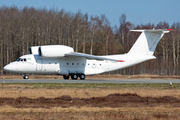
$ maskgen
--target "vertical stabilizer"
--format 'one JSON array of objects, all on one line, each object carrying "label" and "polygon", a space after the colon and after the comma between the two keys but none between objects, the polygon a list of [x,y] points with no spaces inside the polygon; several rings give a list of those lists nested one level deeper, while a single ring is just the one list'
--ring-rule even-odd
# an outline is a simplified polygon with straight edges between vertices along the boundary
[{"label": "vertical stabilizer", "polygon": [[141,54],[150,55],[152,56],[155,50],[158,43],[163,36],[165,32],[166,33],[167,33],[174,30],[170,29],[154,29],[152,30],[130,30],[133,31],[138,32],[142,32],[138,39],[137,40],[128,53],[136,53]]}]

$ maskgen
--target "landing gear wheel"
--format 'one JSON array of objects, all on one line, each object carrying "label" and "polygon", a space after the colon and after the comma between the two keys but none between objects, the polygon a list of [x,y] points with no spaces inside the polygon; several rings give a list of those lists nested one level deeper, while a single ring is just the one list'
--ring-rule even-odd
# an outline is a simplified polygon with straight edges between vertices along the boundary
[{"label": "landing gear wheel", "polygon": [[69,75],[63,75],[64,80],[65,79],[69,79]]},{"label": "landing gear wheel", "polygon": [[74,75],[71,75],[71,79],[73,79],[75,80],[79,77],[75,74],[72,74]]},{"label": "landing gear wheel", "polygon": [[79,76],[81,80],[84,80],[85,79],[85,75],[84,74],[80,74]]},{"label": "landing gear wheel", "polygon": [[28,79],[30,77],[27,75],[23,75],[24,80],[25,79]]}]

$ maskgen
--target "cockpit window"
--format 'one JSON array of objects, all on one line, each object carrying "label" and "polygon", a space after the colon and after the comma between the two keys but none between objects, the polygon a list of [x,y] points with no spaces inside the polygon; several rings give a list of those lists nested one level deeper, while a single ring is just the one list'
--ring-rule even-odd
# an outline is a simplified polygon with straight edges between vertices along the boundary
[{"label": "cockpit window", "polygon": [[19,58],[15,61],[20,61],[22,59],[20,58]]},{"label": "cockpit window", "polygon": [[21,61],[24,62],[22,61],[26,62],[28,60],[25,58],[19,58],[16,60],[17,62]]}]

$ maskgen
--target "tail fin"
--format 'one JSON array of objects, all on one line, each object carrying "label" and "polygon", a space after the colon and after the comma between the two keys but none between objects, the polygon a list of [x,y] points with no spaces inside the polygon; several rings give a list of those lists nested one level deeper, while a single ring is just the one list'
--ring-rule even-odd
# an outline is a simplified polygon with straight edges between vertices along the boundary
[{"label": "tail fin", "polygon": [[130,30],[133,31],[138,32],[142,32],[138,39],[137,40],[128,53],[137,53],[141,54],[150,55],[152,56],[158,43],[162,37],[163,37],[164,33],[167,33],[174,30],[172,29],[154,29],[150,30]]}]

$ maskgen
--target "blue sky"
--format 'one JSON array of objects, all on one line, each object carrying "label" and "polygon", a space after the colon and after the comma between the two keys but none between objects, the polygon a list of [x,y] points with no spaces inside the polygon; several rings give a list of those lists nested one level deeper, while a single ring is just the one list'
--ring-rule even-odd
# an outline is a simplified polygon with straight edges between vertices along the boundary
[{"label": "blue sky", "polygon": [[88,13],[89,16],[99,16],[103,14],[106,16],[111,24],[111,26],[115,26],[115,25],[119,26],[119,19],[122,13],[126,14],[126,20],[134,24],[135,25],[145,24],[150,23],[157,24],[161,21],[165,21],[169,23],[171,25],[175,22],[180,22],[180,0],[171,0],[173,1],[167,0],[0,0],[0,6],[10,6],[14,5],[20,8],[23,8],[24,6],[33,7],[37,8],[37,9],[46,7],[48,9],[55,8],[59,10],[64,9],[65,11],[75,13],[79,11],[80,10],[83,14]]}]

